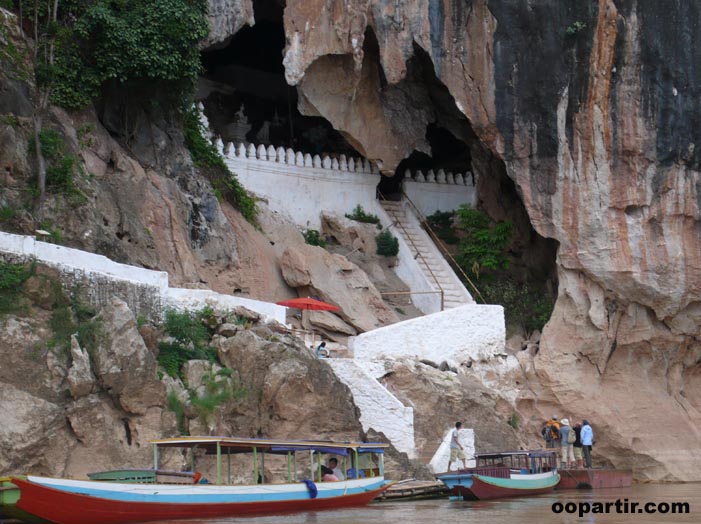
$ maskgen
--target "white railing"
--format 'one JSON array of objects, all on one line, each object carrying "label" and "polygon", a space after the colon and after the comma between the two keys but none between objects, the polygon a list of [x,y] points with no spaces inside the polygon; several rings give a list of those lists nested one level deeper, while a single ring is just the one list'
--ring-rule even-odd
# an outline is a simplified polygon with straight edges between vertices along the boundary
[{"label": "white railing", "polygon": [[[348,157],[344,154],[336,155],[313,155],[288,148],[243,143],[235,144],[231,142],[224,143],[220,138],[216,138],[213,142],[219,153],[226,159],[241,158],[271,162],[292,166],[357,173],[372,174],[380,174],[377,166],[367,159],[359,157]],[[404,179],[424,183],[430,183],[450,185],[464,185],[475,186],[472,172],[452,174],[441,169],[436,173],[431,169],[425,174],[420,169],[414,172],[406,170]]]}]

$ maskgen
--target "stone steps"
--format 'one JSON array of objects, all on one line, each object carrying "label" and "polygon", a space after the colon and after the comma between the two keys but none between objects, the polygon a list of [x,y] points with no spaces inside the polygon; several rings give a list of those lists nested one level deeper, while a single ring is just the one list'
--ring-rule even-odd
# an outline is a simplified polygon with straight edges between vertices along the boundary
[{"label": "stone steps", "polygon": [[440,287],[443,291],[443,302],[444,308],[451,308],[460,306],[470,302],[465,297],[465,291],[459,285],[459,281],[448,264],[443,257],[437,257],[432,249],[433,243],[424,231],[408,220],[407,216],[410,212],[401,202],[389,201],[381,201],[382,206],[395,223],[394,232],[398,235],[402,236],[408,245],[419,267],[423,272],[427,280]]}]

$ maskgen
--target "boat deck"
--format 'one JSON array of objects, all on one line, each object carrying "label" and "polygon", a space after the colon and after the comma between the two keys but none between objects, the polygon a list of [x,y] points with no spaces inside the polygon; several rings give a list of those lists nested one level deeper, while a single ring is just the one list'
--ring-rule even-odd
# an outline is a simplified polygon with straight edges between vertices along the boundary
[{"label": "boat deck", "polygon": [[436,481],[408,480],[399,482],[391,486],[381,495],[375,501],[413,500],[448,497],[451,491],[441,482]]},{"label": "boat deck", "polygon": [[632,472],[628,470],[602,469],[562,469],[558,471],[562,477],[556,489],[597,489],[623,487],[630,486],[632,481]]}]

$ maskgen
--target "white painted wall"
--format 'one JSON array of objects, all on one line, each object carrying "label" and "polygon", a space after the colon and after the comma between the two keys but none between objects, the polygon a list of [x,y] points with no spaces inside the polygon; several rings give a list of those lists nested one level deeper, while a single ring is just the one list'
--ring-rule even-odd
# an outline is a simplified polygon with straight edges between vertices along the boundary
[{"label": "white painted wall", "polygon": [[335,159],[313,157],[281,148],[277,150],[251,146],[247,150],[243,145],[237,150],[239,157],[231,144],[228,149],[220,146],[220,151],[227,165],[245,188],[268,202],[271,209],[285,212],[299,227],[319,230],[321,226],[320,211],[325,210],[341,215],[351,213],[357,205],[361,204],[366,212],[375,214],[376,187],[380,180],[378,173],[372,173],[368,163],[358,160],[359,168],[354,158],[349,169],[349,162],[343,157],[341,162]]},{"label": "white painted wall", "polygon": [[406,174],[403,183],[403,187],[406,194],[424,216],[428,216],[438,211],[452,211],[464,204],[474,207],[476,203],[476,188],[472,181],[471,173],[465,174],[464,183],[431,183],[424,180],[417,172],[412,178]]},{"label": "white painted wall", "polygon": [[36,240],[32,237],[0,232],[0,258],[16,263],[34,260],[58,270],[65,285],[81,284],[85,286],[87,295],[94,306],[101,306],[115,295],[126,301],[135,314],[143,314],[155,320],[161,319],[165,309],[187,310],[199,310],[208,305],[216,310],[229,310],[241,305],[262,315],[264,319],[285,323],[286,308],[275,304],[201,290],[169,288],[167,273],[118,263],[103,256]]},{"label": "white painted wall", "polygon": [[274,303],[260,301],[231,295],[221,294],[210,290],[200,289],[167,288],[163,294],[163,309],[174,309],[180,311],[197,311],[208,305],[216,310],[232,310],[240,305],[260,314],[268,320],[275,320],[281,324],[285,324],[286,307],[280,306]]},{"label": "white painted wall", "polygon": [[[450,443],[452,436],[453,427],[446,432],[440,445],[430,462],[429,467],[434,474],[457,470],[462,468],[462,460],[458,460],[450,464],[450,469],[448,466],[450,455]],[[475,467],[474,452],[475,454],[474,433],[474,429],[461,428],[458,433],[458,437],[461,444],[467,457],[467,467]]]},{"label": "white painted wall", "polygon": [[478,305],[471,304],[412,319],[370,331],[349,339],[349,347],[353,352],[356,359],[367,360],[380,360],[385,358],[412,357],[440,362],[445,361],[456,364],[472,360],[490,359],[497,355],[505,355],[505,328],[503,307],[498,305]]},{"label": "white painted wall", "polygon": [[325,359],[333,369],[337,377],[350,388],[354,401],[360,412],[360,421],[364,431],[372,429],[385,435],[398,451],[406,453],[409,458],[416,458],[416,452],[414,438],[413,408],[404,406],[396,397],[373,377],[359,362],[352,359]]}]

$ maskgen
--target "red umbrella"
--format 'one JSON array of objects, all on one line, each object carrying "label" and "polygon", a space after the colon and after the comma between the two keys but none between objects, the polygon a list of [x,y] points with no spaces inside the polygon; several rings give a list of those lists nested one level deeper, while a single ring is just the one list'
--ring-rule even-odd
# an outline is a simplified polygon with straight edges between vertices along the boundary
[{"label": "red umbrella", "polygon": [[276,302],[276,304],[287,307],[305,310],[339,311],[341,309],[337,306],[309,297],[304,298],[294,298]]}]

